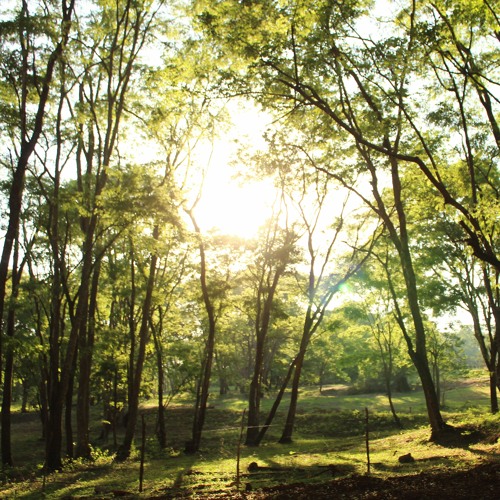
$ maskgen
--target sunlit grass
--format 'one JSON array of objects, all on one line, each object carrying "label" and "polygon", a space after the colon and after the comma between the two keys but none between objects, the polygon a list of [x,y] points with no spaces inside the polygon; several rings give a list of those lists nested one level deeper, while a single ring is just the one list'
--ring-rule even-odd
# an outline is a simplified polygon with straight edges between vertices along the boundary
[{"label": "sunlit grass", "polygon": [[[301,390],[293,443],[285,445],[278,444],[286,414],[288,395],[284,400],[261,446],[257,448],[240,446],[239,488],[255,488],[293,482],[322,482],[335,478],[367,473],[368,467],[365,438],[367,407],[371,474],[383,478],[389,475],[414,474],[439,468],[456,469],[498,456],[500,449],[498,440],[473,442],[468,446],[441,446],[430,443],[423,398],[419,391],[394,395],[394,402],[404,427],[403,431],[397,427],[390,413],[386,395],[349,394],[344,391],[325,391],[321,395],[316,387]],[[154,434],[156,415],[154,403],[150,402],[142,406],[147,426],[147,436],[143,491],[139,495],[139,454],[136,448],[131,459],[123,463],[113,463],[111,454],[100,452],[96,443],[96,463],[73,463],[62,472],[43,477],[39,469],[43,455],[39,418],[35,415],[16,415],[14,426],[16,460],[27,465],[4,472],[0,498],[27,498],[110,497],[123,491],[137,496],[176,496],[236,491],[238,474],[236,458],[243,413],[247,403],[244,397],[230,396],[211,396],[200,452],[193,455],[183,454],[184,443],[190,436],[192,414],[190,397],[183,395],[172,402],[167,411],[167,450],[160,450]],[[460,384],[446,392],[444,417],[453,425],[474,427],[494,436],[500,427],[500,417],[488,414],[488,384],[474,385]],[[414,462],[402,465],[397,458],[411,452]],[[263,400],[262,413],[266,414],[273,400],[271,395]],[[96,423],[92,433],[96,436],[99,429],[99,411],[95,410]],[[248,469],[253,461],[259,469],[250,473]]]}]

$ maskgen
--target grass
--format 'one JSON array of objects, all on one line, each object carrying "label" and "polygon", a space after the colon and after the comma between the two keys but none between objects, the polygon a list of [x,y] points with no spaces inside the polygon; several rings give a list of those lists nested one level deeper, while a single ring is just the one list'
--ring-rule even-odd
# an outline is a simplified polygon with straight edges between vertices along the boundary
[{"label": "grass", "polygon": [[[396,427],[388,410],[387,399],[381,395],[350,395],[342,391],[328,390],[321,394],[316,388],[305,388],[301,394],[293,443],[286,445],[277,444],[285,418],[286,399],[260,448],[241,447],[240,488],[250,487],[254,489],[272,485],[295,482],[315,483],[350,475],[361,475],[367,473],[367,460],[365,442],[365,408],[369,408],[370,452],[371,474],[383,478],[391,475],[414,474],[438,468],[454,470],[486,460],[498,460],[500,417],[488,414],[488,389],[486,381],[472,384],[456,384],[445,394],[446,410],[443,415],[453,425],[481,430],[484,436],[494,436],[489,440],[474,440],[467,446],[441,446],[430,443],[422,393],[397,394],[394,401],[404,427],[403,431]],[[96,449],[94,463],[71,462],[62,472],[44,477],[41,471],[43,452],[39,419],[36,414],[15,414],[13,426],[15,460],[24,466],[3,471],[0,498],[111,498],[119,492],[128,493],[129,498],[164,498],[211,495],[236,492],[236,457],[244,400],[233,396],[213,397],[208,414],[200,452],[194,455],[185,455],[182,451],[185,442],[190,436],[191,410],[184,399],[167,409],[168,450],[160,450],[154,437],[155,419],[154,406],[143,406],[148,431],[143,492],[139,493],[139,458],[137,450],[126,463],[114,463],[112,451]],[[410,452],[415,461],[407,464],[400,464],[398,457]],[[269,398],[263,401],[263,415],[273,401]],[[249,473],[248,468],[253,461],[259,466],[257,470]],[[98,436],[98,413],[92,435]]]}]

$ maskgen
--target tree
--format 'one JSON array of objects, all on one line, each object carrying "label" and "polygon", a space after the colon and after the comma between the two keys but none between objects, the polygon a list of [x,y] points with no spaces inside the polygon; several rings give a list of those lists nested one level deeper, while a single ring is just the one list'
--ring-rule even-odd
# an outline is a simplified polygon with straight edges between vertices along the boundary
[{"label": "tree", "polygon": [[[42,16],[38,13],[32,16],[27,1],[23,0],[17,20],[3,22],[2,47],[11,47],[13,52],[1,54],[3,70],[7,70],[6,79],[14,103],[6,116],[10,118],[16,116],[20,125],[12,128],[14,121],[8,120],[3,125],[13,140],[14,155],[8,202],[9,211],[8,220],[0,263],[0,334],[3,335],[5,302],[7,293],[8,272],[14,244],[18,237],[26,173],[30,159],[43,131],[52,85],[54,73],[66,48],[68,41],[74,7],[74,0],[61,2],[61,10],[53,12],[53,25],[58,36],[53,37],[51,28],[44,32],[40,21]],[[12,464],[10,445],[10,403],[11,393],[8,385],[12,385],[13,353],[9,348],[6,362],[7,366],[6,380],[2,406],[2,459],[5,464]],[[8,336],[12,337],[14,333],[15,311],[14,306],[21,273],[18,269],[13,269],[11,289],[12,299],[7,321]],[[32,117],[31,112],[33,101],[36,112]],[[17,59],[21,61],[12,67],[12,62]],[[12,47],[15,43],[19,44],[17,48]],[[19,261],[16,256],[14,265]],[[48,48],[43,50],[45,43]]]},{"label": "tree", "polygon": [[271,325],[274,299],[281,279],[294,258],[294,247],[297,237],[293,229],[288,227],[281,229],[279,223],[282,208],[280,206],[264,230],[254,265],[249,269],[253,286],[255,310],[253,323],[255,334],[255,340],[253,366],[249,390],[247,428],[245,444],[249,446],[258,446],[259,442],[260,422],[260,404],[262,396],[262,386],[266,339]]},{"label": "tree", "polygon": [[[352,239],[352,251],[348,254],[346,249],[340,250],[343,245],[341,239],[344,234],[346,213],[349,196],[349,191],[341,192],[340,186],[331,187],[332,181],[331,177],[321,171],[315,158],[315,152],[309,152],[307,145],[311,142],[303,127],[302,133],[296,142],[277,138],[279,134],[275,135],[270,142],[270,149],[263,163],[270,162],[277,171],[292,208],[297,212],[298,224],[302,228],[306,256],[301,264],[307,264],[309,273],[299,279],[299,293],[307,305],[304,317],[298,351],[291,361],[288,371],[265,425],[260,431],[258,442],[262,439],[274,416],[289,379],[292,377],[291,394],[287,417],[280,443],[291,443],[299,392],[299,388],[303,364],[310,341],[320,326],[334,296],[340,289],[362,266],[369,254],[369,248],[376,236],[366,236],[368,243],[359,244],[361,227],[364,226],[364,221],[347,236]],[[326,227],[324,221],[325,213],[335,211],[333,223]]]},{"label": "tree", "polygon": [[[41,58],[33,57],[33,53],[37,51],[36,26],[36,17],[32,17],[28,8],[27,0],[23,0],[19,15],[18,24],[6,21],[4,26],[8,29],[1,31],[7,36],[4,42],[10,42],[13,36],[18,36],[19,49],[14,50],[14,54],[19,56],[20,64],[17,68],[8,68],[4,66],[11,74],[9,81],[14,87],[13,92],[16,96],[16,113],[20,120],[17,143],[14,147],[19,147],[16,165],[14,169],[9,194],[9,220],[0,261],[0,318],[3,318],[8,270],[13,245],[18,231],[22,202],[24,183],[28,163],[42,132],[55,69],[66,48],[71,27],[71,23],[74,7],[74,0],[61,0],[61,12],[54,12],[54,19],[58,21],[56,25],[60,30],[54,46],[45,61]],[[36,95],[36,111],[33,121],[29,111],[31,100]],[[37,62],[40,58],[44,66],[40,69]],[[13,61],[10,57],[3,60]],[[40,70],[45,73],[40,75]]]},{"label": "tree", "polygon": [[[435,193],[429,192],[429,187],[413,181],[413,195],[407,199],[408,209],[419,217],[412,217],[413,231],[419,234],[418,242],[414,245],[417,258],[417,266],[421,275],[425,275],[423,303],[435,315],[461,308],[466,310],[470,315],[474,330],[474,336],[477,342],[490,378],[490,405],[493,413],[498,412],[498,359],[497,350],[498,296],[496,292],[499,272],[490,264],[481,261],[472,253],[463,239],[461,229],[455,220],[445,211],[436,210],[435,205],[439,203]],[[455,285],[450,287],[450,278]]]},{"label": "tree", "polygon": [[[258,97],[263,104],[277,109],[304,112],[318,121],[321,139],[334,136],[349,139],[338,151],[351,166],[354,152],[358,156],[357,168],[365,171],[373,187],[375,202],[372,206],[387,227],[400,259],[407,290],[408,302],[411,311],[413,336],[405,335],[411,357],[419,372],[426,397],[429,419],[434,439],[447,430],[440,412],[429,369],[426,348],[425,328],[421,313],[402,193],[401,173],[406,170],[420,171],[441,195],[444,201],[456,209],[471,247],[481,258],[494,264],[499,263],[487,237],[487,225],[482,225],[473,207],[464,204],[461,196],[454,196],[453,185],[444,183],[445,176],[440,175],[441,167],[446,168],[448,143],[441,141],[443,154],[438,156],[416,118],[421,96],[410,87],[421,82],[422,59],[419,49],[428,46],[417,28],[417,16],[426,14],[413,2],[409,10],[393,14],[391,30],[371,31],[360,26],[362,15],[368,15],[368,4],[357,2],[337,4],[322,2],[313,9],[307,2],[296,2],[283,6],[270,3],[259,3],[259,9],[253,3],[217,2],[210,6],[198,1],[200,24],[230,55],[247,65],[243,79],[240,71],[232,73],[233,79],[225,88],[231,91],[247,92]],[[378,185],[387,178],[392,180],[392,200],[387,206],[383,200]],[[496,22],[490,11],[486,13],[490,26]]]},{"label": "tree", "polygon": [[[139,53],[147,42],[153,22],[162,3],[153,1],[137,2],[126,0],[113,6],[104,5],[97,11],[90,14],[87,27],[81,33],[81,59],[92,62],[83,66],[83,75],[79,85],[79,139],[77,155],[78,184],[85,210],[80,220],[80,225],[85,236],[82,249],[81,281],[71,337],[75,343],[68,351],[68,362],[73,355],[70,351],[75,348],[78,338],[79,370],[76,453],[79,457],[90,458],[89,427],[89,382],[95,333],[93,328],[96,305],[102,244],[95,240],[100,220],[99,201],[107,184],[109,169],[117,140],[133,75],[137,68]],[[154,265],[145,302],[150,300],[149,288],[154,282]],[[145,325],[141,326],[141,335],[147,327],[147,313]]]}]

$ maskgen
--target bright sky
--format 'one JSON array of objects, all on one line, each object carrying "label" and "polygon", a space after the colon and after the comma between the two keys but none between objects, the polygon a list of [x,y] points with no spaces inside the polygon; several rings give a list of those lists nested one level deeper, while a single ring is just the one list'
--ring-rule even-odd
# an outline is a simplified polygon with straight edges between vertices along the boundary
[{"label": "bright sky", "polygon": [[259,227],[263,225],[269,215],[275,195],[275,191],[270,181],[245,181],[235,178],[236,168],[230,165],[237,151],[236,138],[244,143],[249,143],[257,148],[263,143],[262,134],[266,127],[268,118],[256,109],[249,107],[240,109],[235,106],[232,110],[234,125],[227,134],[216,142],[206,177],[202,197],[195,211],[197,221],[203,231],[208,231],[214,229],[224,234],[229,234],[250,238],[256,235]]},{"label": "bright sky", "polygon": [[274,191],[269,182],[253,182],[242,185],[236,180],[231,178],[232,170],[225,164],[221,164],[216,168],[212,168],[206,181],[203,196],[196,210],[197,221],[202,229],[206,231],[215,229],[225,234],[230,234],[250,238],[256,235],[259,227],[263,225],[270,212],[270,208],[274,197]]}]

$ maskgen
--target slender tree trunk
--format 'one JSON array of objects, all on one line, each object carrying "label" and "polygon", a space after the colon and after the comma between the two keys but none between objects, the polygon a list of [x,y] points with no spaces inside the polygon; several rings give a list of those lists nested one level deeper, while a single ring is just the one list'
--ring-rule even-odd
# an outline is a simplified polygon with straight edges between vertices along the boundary
[{"label": "slender tree trunk", "polygon": [[264,424],[260,430],[255,443],[256,446],[261,445],[260,444],[266,433],[273,421],[280,404],[289,382],[297,362],[297,358],[295,358],[290,364],[286,375],[281,385],[277,395],[269,413]]},{"label": "slender tree trunk", "polygon": [[[164,395],[164,379],[163,358],[162,347],[155,327],[152,324],[151,328],[152,330],[156,354],[157,368],[157,373],[158,377],[157,382],[157,389],[158,397],[157,395],[158,407],[157,432],[158,441],[160,448],[164,449],[166,446],[166,425],[165,418]],[[162,332],[162,321],[161,317],[162,313],[160,311],[160,323],[157,331]]]},{"label": "slender tree trunk", "polygon": [[261,373],[263,360],[264,344],[264,339],[261,333],[259,331],[257,334],[256,350],[254,364],[254,372],[249,389],[247,429],[245,444],[248,446],[257,446],[259,432],[260,418],[260,405],[262,388],[261,387]]},{"label": "slender tree trunk", "polygon": [[13,462],[11,438],[11,416],[12,390],[14,370],[14,347],[13,343],[15,335],[15,303],[18,297],[23,264],[19,268],[19,241],[16,235],[11,282],[12,282],[11,303],[8,311],[6,332],[9,343],[5,351],[5,362],[2,399],[1,412],[1,446],[2,464],[12,466]]},{"label": "slender tree trunk", "polygon": [[496,349],[496,344],[493,344],[491,348],[491,353],[490,358],[491,368],[489,371],[490,399],[490,410],[493,415],[499,412],[498,391],[500,391],[498,378],[499,376],[498,370],[499,362],[500,357]]},{"label": "slender tree trunk", "polygon": [[97,300],[98,286],[100,275],[100,261],[94,264],[88,309],[86,319],[82,318],[82,328],[80,329],[79,366],[79,380],[77,402],[77,437],[76,456],[87,459],[91,459],[91,452],[89,431],[90,425],[90,382],[95,332],[95,317],[97,305]]},{"label": "slender tree trunk", "polygon": [[[500,295],[498,287],[499,271],[495,269],[494,280],[495,287],[492,287],[490,276],[485,265],[483,269],[483,279],[488,296],[489,305],[493,314],[494,322],[493,332],[489,331],[490,340],[489,357],[487,346],[481,347],[483,358],[486,353],[486,363],[490,377],[490,404],[491,412],[495,414],[499,411],[497,391],[493,387],[494,384],[499,391],[500,389],[500,382],[499,378],[500,374],[500,307],[499,305]],[[478,330],[480,342],[484,344],[484,339]]]},{"label": "slender tree trunk", "polygon": [[30,388],[30,384],[28,380],[23,378],[21,381],[22,387],[22,398],[21,413],[28,413],[29,393]]},{"label": "slender tree trunk", "polygon": [[[401,422],[396,412],[392,397],[392,387],[391,389],[393,374],[393,361],[392,338],[392,330],[389,326],[388,336],[384,342],[382,338],[383,334],[381,325],[378,324],[372,328],[379,350],[383,369],[384,381],[389,404],[392,416],[398,428],[402,428]],[[383,348],[385,343],[385,349]]]},{"label": "slender tree trunk", "polygon": [[[62,469],[62,457],[61,453],[62,437],[62,426],[63,410],[70,384],[70,382],[74,375],[74,365],[76,357],[78,344],[78,326],[76,321],[73,321],[69,335],[62,365],[59,360],[59,340],[53,336],[51,337],[49,379],[47,383],[47,398],[48,404],[46,441],[45,454],[45,467],[47,471],[52,472]],[[79,317],[81,304],[78,302],[77,311],[74,317]]]},{"label": "slender tree trunk", "polygon": [[256,321],[256,347],[253,374],[249,390],[247,429],[245,444],[248,446],[258,446],[258,441],[260,421],[260,403],[262,395],[262,373],[263,369],[265,341],[270,327],[272,306],[279,281],[286,268],[287,261],[285,258],[276,268],[272,277],[270,270],[267,279],[262,275],[259,285]]},{"label": "slender tree trunk", "polygon": [[77,427],[76,432],[76,443],[75,456],[81,458],[90,459],[90,452],[88,436],[88,379],[90,367],[88,364],[89,351],[88,340],[88,306],[89,296],[91,259],[90,252],[84,254],[84,260],[78,298],[78,302],[77,315],[75,319],[77,332],[79,364],[80,373],[78,379],[76,422]]},{"label": "slender tree trunk", "polygon": [[[167,444],[166,423],[165,412],[166,410],[164,405],[163,394],[163,390],[162,388],[158,394],[158,423],[157,432],[158,442],[161,449],[165,449]],[[163,377],[158,380],[158,390],[160,387],[160,383],[163,384],[164,382]]]},{"label": "slender tree trunk", "polygon": [[[485,339],[482,333],[482,329],[476,306],[472,302],[469,306],[469,312],[471,315],[473,321],[474,335],[478,343],[484,363],[487,369],[490,382],[490,409],[493,414],[499,411],[497,392],[498,384],[498,378],[496,366],[498,357],[494,343],[491,343],[491,347],[489,350],[486,344]],[[497,323],[495,319],[495,329]],[[485,275],[485,284],[487,278]],[[495,386],[491,387],[493,383]]]},{"label": "slender tree trunk", "polygon": [[220,357],[216,349],[214,352],[214,359],[216,364],[219,382],[219,395],[226,395],[229,391],[229,385],[226,376],[224,372],[224,368],[221,366],[221,362]]},{"label": "slender tree trunk", "polygon": [[39,386],[39,392],[38,399],[39,411],[40,419],[42,427],[42,434],[41,438],[46,441],[47,428],[48,424],[48,406],[46,384],[46,379],[44,376],[43,370],[41,370],[41,378]]},{"label": "slender tree trunk", "polygon": [[[149,320],[151,311],[152,297],[156,274],[156,269],[158,257],[155,250],[150,259],[149,275],[146,290],[146,295],[143,303],[141,325],[139,331],[139,343],[137,353],[137,358],[133,372],[132,386],[130,389],[130,399],[128,403],[128,411],[127,424],[124,439],[122,444],[119,448],[117,454],[117,460],[121,461],[125,460],[129,457],[134,436],[138,416],[139,398],[142,377],[142,373],[145,357],[146,347],[149,336]],[[156,224],[153,231],[153,237],[156,242],[159,238],[159,228]]]},{"label": "slender tree trunk", "polygon": [[117,431],[118,409],[118,369],[116,365],[115,366],[113,384],[113,401],[114,403],[112,411],[113,418],[112,422],[113,440],[113,445],[116,450],[118,445],[117,436]]},{"label": "slender tree trunk", "polygon": [[199,382],[198,396],[196,401],[192,432],[192,439],[186,447],[186,452],[191,453],[198,451],[201,443],[201,438],[205,420],[210,386],[210,380],[212,367],[215,338],[215,321],[213,326],[209,327],[209,334],[207,338],[207,342],[204,355],[204,360],[201,378]]},{"label": "slender tree trunk", "polygon": [[76,360],[75,358],[69,379],[68,388],[66,395],[65,405],[64,420],[65,433],[66,445],[66,456],[69,458],[73,458],[75,454],[74,454],[73,431],[73,400],[74,384],[76,364]]},{"label": "slender tree trunk", "polygon": [[[60,396],[53,389],[49,403],[46,431],[45,462],[45,467],[46,471],[51,472],[59,470],[62,468],[62,459],[61,455],[62,437],[61,423],[62,421],[63,405],[60,401]],[[60,383],[56,384],[60,387]]]},{"label": "slender tree trunk", "polygon": [[445,423],[441,415],[439,402],[433,379],[428,364],[427,359],[419,353],[413,351],[409,353],[419,375],[425,399],[428,417],[431,429],[431,440],[438,441],[443,433],[447,431],[448,427]]},{"label": "slender tree trunk", "polygon": [[200,446],[202,433],[205,421],[211,378],[215,344],[216,328],[216,317],[213,303],[209,293],[207,278],[207,269],[205,247],[201,234],[201,231],[197,223],[191,210],[189,214],[192,221],[198,238],[200,259],[200,282],[205,310],[207,314],[208,324],[207,338],[206,339],[200,379],[198,384],[193,421],[192,434],[192,440],[186,444],[186,452],[191,453],[198,451]]},{"label": "slender tree trunk", "polygon": [[301,373],[306,352],[308,341],[303,338],[302,343],[298,356],[297,354],[295,365],[295,370],[292,385],[289,405],[286,422],[279,442],[282,444],[291,443],[297,407]]},{"label": "slender tree trunk", "polygon": [[14,465],[12,454],[11,437],[11,413],[12,391],[14,356],[13,348],[10,344],[5,351],[4,374],[1,411],[1,447],[2,463],[3,465],[12,466]]},{"label": "slender tree trunk", "polygon": [[396,411],[393,400],[392,395],[392,389],[391,385],[392,381],[392,368],[393,364],[392,359],[392,354],[391,347],[389,347],[389,362],[387,363],[383,360],[384,375],[384,379],[386,387],[386,391],[391,412],[391,413],[396,424],[400,429],[403,427],[400,419]]},{"label": "slender tree trunk", "polygon": [[386,382],[386,388],[388,400],[392,416],[393,416],[394,421],[398,427],[399,429],[403,428],[401,421],[398,415],[397,414],[394,404],[392,396],[392,390],[390,385],[391,384]]}]

